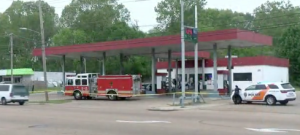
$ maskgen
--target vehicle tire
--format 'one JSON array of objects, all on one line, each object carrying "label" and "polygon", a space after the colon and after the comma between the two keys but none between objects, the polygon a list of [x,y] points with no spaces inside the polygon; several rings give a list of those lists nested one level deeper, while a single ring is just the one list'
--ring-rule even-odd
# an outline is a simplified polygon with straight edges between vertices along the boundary
[{"label": "vehicle tire", "polygon": [[248,104],[252,104],[252,102],[250,101],[245,102]]},{"label": "vehicle tire", "polygon": [[267,104],[268,105],[275,105],[276,103],[277,102],[275,97],[273,96],[267,96],[265,100],[265,101]]},{"label": "vehicle tire", "polygon": [[26,102],[23,101],[19,102],[19,105],[24,105],[24,103]]},{"label": "vehicle tire", "polygon": [[289,101],[280,101],[279,103],[282,105],[287,105]]},{"label": "vehicle tire", "polygon": [[233,98],[234,104],[241,104],[242,102],[242,100],[240,96],[236,96],[234,97]]},{"label": "vehicle tire", "polygon": [[81,92],[76,92],[72,95],[74,95],[74,99],[77,100],[81,100],[82,99],[82,95]]},{"label": "vehicle tire", "polygon": [[4,96],[1,100],[1,104],[3,105],[7,105],[6,97],[5,99]]},{"label": "vehicle tire", "polygon": [[113,100],[113,101],[118,99],[117,94],[115,91],[109,91],[107,96],[109,100]]}]

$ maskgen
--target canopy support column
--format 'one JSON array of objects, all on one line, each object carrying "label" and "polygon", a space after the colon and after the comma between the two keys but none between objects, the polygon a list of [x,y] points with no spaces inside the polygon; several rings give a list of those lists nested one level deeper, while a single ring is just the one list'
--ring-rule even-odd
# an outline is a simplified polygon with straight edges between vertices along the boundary
[{"label": "canopy support column", "polygon": [[62,76],[63,80],[62,79],[63,85],[63,91],[65,91],[66,80],[65,67],[65,55],[63,55],[62,58],[62,74],[63,72]]},{"label": "canopy support column", "polygon": [[232,90],[232,64],[231,49],[232,48],[229,44],[228,49],[228,76],[227,74],[228,78],[228,93],[227,93],[229,96]]},{"label": "canopy support column", "polygon": [[84,58],[83,56],[80,56],[80,73],[84,73],[85,71]]},{"label": "canopy support column", "polygon": [[155,50],[153,47],[151,51],[152,55],[152,59],[151,72],[151,91],[154,92],[156,91],[156,86],[155,88],[156,81],[155,83],[156,77],[155,73],[156,75],[156,61],[155,54]]},{"label": "canopy support column", "polygon": [[123,61],[123,57],[124,57],[123,53],[120,53],[120,75],[123,75],[124,73]]},{"label": "canopy support column", "polygon": [[103,56],[102,65],[102,75],[105,75],[106,73],[105,69],[106,57],[106,52],[103,52]]},{"label": "canopy support column", "polygon": [[168,51],[168,84],[169,88],[168,86],[169,90],[168,90],[170,94],[172,91],[172,77],[171,73],[173,69],[172,70],[171,61],[172,58],[171,57],[171,52],[172,52],[170,48]]},{"label": "canopy support column", "polygon": [[202,89],[205,90],[206,89],[205,80],[205,60],[206,59],[202,58],[202,82],[201,80],[202,85]]},{"label": "canopy support column", "polygon": [[216,42],[213,46],[213,87],[214,85],[213,89],[214,91],[218,91],[218,81],[217,66],[217,46]]}]

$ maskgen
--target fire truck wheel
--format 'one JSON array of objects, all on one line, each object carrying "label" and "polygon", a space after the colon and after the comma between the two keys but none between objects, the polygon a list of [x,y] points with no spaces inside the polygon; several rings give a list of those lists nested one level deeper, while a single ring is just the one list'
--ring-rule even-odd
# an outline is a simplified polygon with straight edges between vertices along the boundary
[{"label": "fire truck wheel", "polygon": [[114,91],[109,91],[108,94],[110,94],[106,96],[111,100],[117,100],[119,98],[115,95],[118,94]]},{"label": "fire truck wheel", "polygon": [[77,100],[81,100],[82,98],[82,94],[79,92],[75,92],[74,95],[74,99]]}]

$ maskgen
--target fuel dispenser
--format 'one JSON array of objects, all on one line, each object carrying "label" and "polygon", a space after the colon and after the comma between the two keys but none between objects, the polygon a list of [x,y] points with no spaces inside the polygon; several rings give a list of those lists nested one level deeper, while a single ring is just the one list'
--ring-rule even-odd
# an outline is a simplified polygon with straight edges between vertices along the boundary
[{"label": "fuel dispenser", "polygon": [[225,95],[228,91],[228,71],[226,70],[219,70],[217,71],[218,75],[218,89],[219,95]]},{"label": "fuel dispenser", "polygon": [[167,83],[168,85],[167,75],[169,74],[165,73],[156,73],[156,81],[157,87],[156,94],[161,94],[166,93],[168,88]]}]

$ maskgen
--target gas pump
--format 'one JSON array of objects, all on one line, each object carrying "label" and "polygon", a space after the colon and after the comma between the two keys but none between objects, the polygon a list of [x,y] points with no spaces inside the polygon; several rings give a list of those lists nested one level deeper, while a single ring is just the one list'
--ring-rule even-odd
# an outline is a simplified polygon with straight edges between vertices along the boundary
[{"label": "gas pump", "polygon": [[219,95],[225,95],[228,91],[228,71],[226,70],[219,70],[217,71],[218,75],[218,89]]},{"label": "gas pump", "polygon": [[156,94],[159,94],[166,93],[166,92],[168,88],[168,87],[167,85],[169,80],[167,80],[167,75],[169,74],[165,73],[156,73],[156,79],[157,89]]}]

